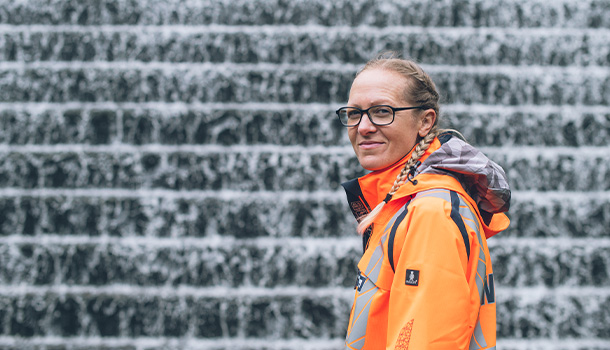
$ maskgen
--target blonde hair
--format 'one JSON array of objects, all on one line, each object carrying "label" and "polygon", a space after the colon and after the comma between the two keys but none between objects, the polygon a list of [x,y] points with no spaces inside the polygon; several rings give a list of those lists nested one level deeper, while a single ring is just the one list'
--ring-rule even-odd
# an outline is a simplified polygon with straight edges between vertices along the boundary
[{"label": "blonde hair", "polygon": [[422,106],[422,110],[433,109],[436,113],[436,118],[432,127],[428,134],[418,141],[409,159],[395,180],[390,190],[383,201],[382,201],[369,213],[359,218],[358,233],[363,234],[366,230],[373,222],[385,205],[406,181],[410,181],[414,175],[420,159],[429,147],[432,142],[437,135],[443,131],[438,128],[439,114],[439,102],[440,96],[433,81],[430,77],[418,64],[411,60],[399,58],[396,53],[390,52],[388,53],[382,53],[367,63],[356,75],[357,76],[364,71],[372,69],[382,69],[398,73],[404,77],[407,83],[404,92],[405,101],[412,103],[417,106]]}]

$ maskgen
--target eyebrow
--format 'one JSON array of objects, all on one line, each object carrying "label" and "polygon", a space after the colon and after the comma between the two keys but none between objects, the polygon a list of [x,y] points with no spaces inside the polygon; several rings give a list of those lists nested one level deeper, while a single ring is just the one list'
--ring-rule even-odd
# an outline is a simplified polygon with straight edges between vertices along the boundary
[{"label": "eyebrow", "polygon": [[[370,107],[373,106],[382,105],[386,105],[393,106],[393,104],[384,100],[374,100],[374,102],[370,104],[369,108]],[[347,106],[355,107],[360,108],[362,109],[362,105],[356,104],[349,104],[348,102]]]}]

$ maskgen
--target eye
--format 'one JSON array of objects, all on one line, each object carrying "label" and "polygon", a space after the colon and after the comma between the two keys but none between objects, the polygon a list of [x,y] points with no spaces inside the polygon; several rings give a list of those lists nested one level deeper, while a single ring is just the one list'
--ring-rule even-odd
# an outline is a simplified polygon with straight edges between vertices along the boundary
[{"label": "eye", "polygon": [[349,109],[348,108],[347,113],[348,118],[359,118],[361,113],[360,112],[359,110],[355,109]]},{"label": "eye", "polygon": [[377,106],[379,107],[375,107],[372,112],[376,117],[391,117],[392,115],[392,109],[387,106]]}]

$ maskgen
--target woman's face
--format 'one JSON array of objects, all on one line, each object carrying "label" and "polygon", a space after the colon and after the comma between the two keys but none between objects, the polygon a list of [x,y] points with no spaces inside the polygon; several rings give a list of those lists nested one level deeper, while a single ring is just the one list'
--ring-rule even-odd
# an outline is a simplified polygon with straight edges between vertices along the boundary
[{"label": "woman's face", "polygon": [[[372,124],[367,114],[363,115],[359,125],[352,127],[348,127],[348,135],[356,155],[362,167],[368,170],[378,170],[392,165],[408,154],[417,141],[418,134],[423,137],[428,133],[434,123],[435,115],[433,110],[428,110],[423,113],[419,110],[396,111],[393,123],[385,126],[376,126]],[[413,107],[403,98],[403,92],[408,81],[398,73],[382,69],[369,69],[360,73],[355,79],[352,84],[349,96],[348,106],[357,107],[361,109],[366,109],[375,105],[388,105],[394,107]],[[431,111],[434,116],[431,121],[426,117]]]}]

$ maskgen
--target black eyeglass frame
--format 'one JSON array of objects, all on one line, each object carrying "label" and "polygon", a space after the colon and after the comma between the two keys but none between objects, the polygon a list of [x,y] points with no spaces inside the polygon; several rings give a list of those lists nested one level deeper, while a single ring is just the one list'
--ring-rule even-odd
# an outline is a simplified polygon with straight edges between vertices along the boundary
[{"label": "black eyeglass frame", "polygon": [[[363,110],[357,107],[353,107],[349,106],[342,107],[337,110],[336,111],[337,116],[343,126],[348,127],[354,127],[359,125],[365,113],[366,113],[370,120],[373,125],[378,126],[386,126],[391,124],[395,119],[395,113],[398,111],[417,109],[426,109],[425,106],[405,107],[393,107],[389,105],[375,105]],[[391,109],[393,113],[391,121],[387,123],[375,123],[368,113],[370,109],[376,108],[377,107],[386,107]],[[348,125],[343,123],[342,119],[341,121],[340,111],[348,108],[355,109],[360,112],[360,117],[357,123],[352,125]]]}]

